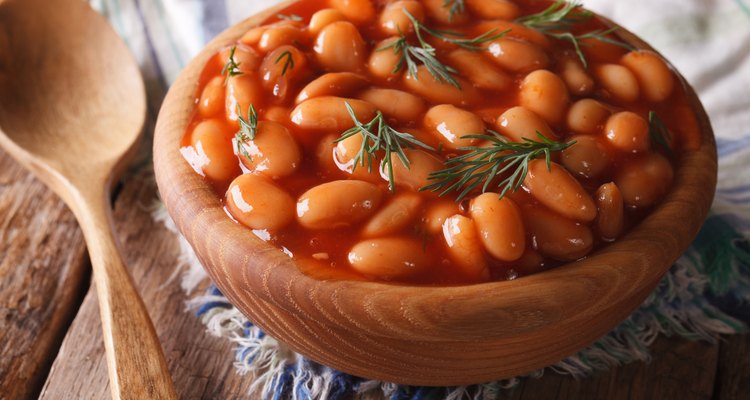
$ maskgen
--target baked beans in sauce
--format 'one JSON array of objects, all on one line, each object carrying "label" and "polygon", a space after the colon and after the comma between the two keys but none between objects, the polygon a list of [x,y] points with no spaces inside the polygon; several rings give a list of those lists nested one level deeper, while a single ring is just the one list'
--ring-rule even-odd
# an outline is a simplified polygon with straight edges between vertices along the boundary
[{"label": "baked beans in sauce", "polygon": [[[623,235],[662,200],[670,188],[681,152],[698,147],[699,132],[682,84],[668,64],[657,53],[625,47],[599,19],[579,17],[564,31],[578,36],[581,54],[560,32],[525,22],[524,17],[567,4],[544,1],[481,0],[466,1],[302,0],[251,30],[209,59],[198,83],[195,111],[180,152],[222,199],[229,216],[295,259],[304,273],[322,279],[352,279],[435,285],[449,285],[513,279],[577,260]],[[459,190],[443,194],[423,188],[437,182],[430,174],[450,167],[445,161],[492,144],[485,139],[465,135],[494,135],[490,129],[511,142],[548,139],[557,143],[576,142],[560,151],[526,161],[527,173],[517,190],[508,190],[502,198],[496,182],[507,178],[512,169],[494,177],[484,193],[480,185],[459,199]],[[372,169],[353,163],[364,142],[360,132],[337,142],[356,120],[367,124],[379,114],[392,130],[412,135],[421,145],[402,146],[409,168],[393,152],[389,168],[379,168],[385,156],[383,148],[372,152]],[[420,46],[418,34],[434,50],[433,59],[448,68],[453,83],[433,77],[417,57],[412,72],[392,45],[404,36],[406,44]],[[469,48],[443,38],[481,38]],[[598,40],[584,37],[590,31],[600,34]],[[396,187],[389,188],[391,173]],[[576,16],[584,11],[570,8]]]}]

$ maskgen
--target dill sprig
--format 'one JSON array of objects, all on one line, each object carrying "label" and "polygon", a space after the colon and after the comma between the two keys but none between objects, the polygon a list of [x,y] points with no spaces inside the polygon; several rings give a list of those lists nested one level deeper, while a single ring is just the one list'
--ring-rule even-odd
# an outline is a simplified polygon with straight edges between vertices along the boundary
[{"label": "dill sprig", "polygon": [[296,14],[277,14],[276,17],[281,20],[292,21],[298,22],[303,20],[304,19],[300,16]]},{"label": "dill sprig", "polygon": [[576,1],[557,0],[547,8],[539,13],[533,14],[518,18],[515,22],[522,24],[528,27],[544,31],[551,30],[560,30],[568,28],[578,23],[589,19],[594,15],[589,11],[581,8],[582,2]]},{"label": "dill sprig", "polygon": [[295,64],[294,63],[293,55],[289,50],[282,52],[276,59],[274,64],[278,64],[282,59],[286,58],[285,62],[284,63],[282,71],[281,76],[284,76],[287,72],[288,69],[293,69]]},{"label": "dill sprig", "polygon": [[420,45],[413,45],[408,43],[406,37],[402,35],[399,39],[388,45],[376,50],[379,51],[393,48],[394,54],[400,54],[399,60],[394,68],[393,73],[400,71],[406,66],[407,74],[417,80],[418,74],[418,67],[420,64],[425,66],[427,70],[436,80],[448,83],[460,89],[460,83],[451,75],[458,72],[457,70],[439,61],[436,56],[436,49],[428,43],[420,40]]},{"label": "dill sprig", "polygon": [[248,108],[247,117],[243,118],[239,104],[237,107],[237,111],[240,130],[235,134],[236,148],[236,153],[245,157],[250,160],[252,160],[251,156],[248,152],[244,145],[250,141],[254,140],[257,132],[258,116],[255,107],[251,104]]},{"label": "dill sprig", "polygon": [[418,75],[417,69],[420,64],[425,66],[428,72],[438,81],[446,82],[460,89],[460,83],[451,75],[457,72],[454,68],[444,64],[437,58],[435,47],[425,40],[425,35],[429,35],[471,51],[483,51],[481,44],[503,37],[509,30],[499,32],[495,29],[491,30],[473,38],[464,38],[461,33],[431,29],[424,25],[404,8],[404,12],[410,20],[413,26],[418,44],[410,44],[407,37],[403,32],[398,39],[392,43],[377,49],[376,51],[392,49],[394,53],[401,56],[393,71],[395,73],[406,67],[408,75],[416,79]]},{"label": "dill sprig", "polygon": [[671,133],[661,118],[657,115],[655,111],[650,111],[648,117],[649,129],[649,133],[652,143],[657,147],[661,147],[670,158],[674,155],[673,151],[670,145],[671,137]]},{"label": "dill sprig", "polygon": [[508,192],[514,192],[519,189],[528,172],[528,165],[531,160],[544,156],[548,169],[551,168],[551,153],[561,151],[573,145],[575,141],[565,143],[553,141],[537,131],[538,141],[526,138],[521,142],[509,142],[505,137],[489,129],[487,134],[466,135],[462,137],[490,141],[490,146],[472,146],[459,149],[467,153],[446,160],[446,168],[429,174],[429,179],[436,182],[420,189],[438,192],[441,197],[452,191],[460,192],[455,201],[460,201],[481,185],[482,192],[486,192],[496,177],[506,174],[508,175],[495,186],[500,189],[500,198],[504,197]]},{"label": "dill sprig", "polygon": [[576,24],[585,21],[593,17],[593,13],[582,8],[582,3],[578,1],[557,0],[546,9],[538,13],[519,18],[515,22],[537,30],[553,38],[570,42],[574,47],[576,53],[585,68],[589,66],[581,47],[587,45],[583,40],[590,39],[612,44],[632,50],[632,46],[624,42],[609,37],[610,34],[617,30],[617,27],[606,29],[599,29],[581,34],[574,34],[569,30]]},{"label": "dill sprig", "polygon": [[459,14],[464,12],[466,8],[464,0],[443,0],[443,8],[449,8],[449,21],[451,21],[456,14]]},{"label": "dill sprig", "polygon": [[336,143],[358,134],[362,136],[362,144],[354,158],[353,171],[358,166],[367,167],[368,172],[371,172],[377,153],[384,152],[381,168],[387,169],[389,180],[389,189],[393,192],[395,188],[393,169],[393,158],[391,154],[395,153],[397,157],[406,168],[410,168],[410,163],[403,149],[421,147],[428,150],[434,150],[410,134],[396,130],[388,124],[382,113],[378,111],[373,119],[365,124],[359,121],[351,106],[345,101],[346,108],[355,126],[342,133],[341,137],[333,141]]},{"label": "dill sprig", "polygon": [[236,62],[235,58],[234,58],[236,50],[236,46],[233,46],[230,50],[229,56],[227,61],[223,67],[221,73],[221,74],[226,76],[224,82],[226,84],[229,78],[236,76],[244,74],[239,68],[241,63]]}]

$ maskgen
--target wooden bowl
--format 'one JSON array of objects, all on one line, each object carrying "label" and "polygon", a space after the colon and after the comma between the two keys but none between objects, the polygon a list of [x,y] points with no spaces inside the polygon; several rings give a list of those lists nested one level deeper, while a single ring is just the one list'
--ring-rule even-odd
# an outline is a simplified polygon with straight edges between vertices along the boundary
[{"label": "wooden bowl", "polygon": [[[154,164],[159,189],[168,211],[222,293],[255,324],[297,352],[313,360],[354,375],[404,384],[437,386],[471,384],[523,374],[561,360],[606,334],[638,307],[696,235],[708,211],[715,190],[717,165],[715,143],[708,118],[692,89],[683,81],[702,132],[698,150],[684,153],[675,171],[675,184],[663,203],[622,239],[580,261],[516,280],[454,287],[422,287],[351,281],[320,281],[300,273],[294,261],[227,217],[218,196],[190,167],[178,151],[192,112],[199,74],[210,56],[268,17],[279,12],[285,4],[240,22],[216,37],[182,72],[166,97],[158,119],[154,145]],[[640,48],[650,48],[645,42],[621,28],[620,38]]]}]

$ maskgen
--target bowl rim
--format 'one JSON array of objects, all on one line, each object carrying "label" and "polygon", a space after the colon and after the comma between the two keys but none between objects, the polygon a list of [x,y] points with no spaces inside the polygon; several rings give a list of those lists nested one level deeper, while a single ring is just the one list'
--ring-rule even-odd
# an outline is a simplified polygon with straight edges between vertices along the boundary
[{"label": "bowl rim", "polygon": [[[576,339],[577,346],[585,345],[606,333],[635,309],[653,289],[675,260],[683,253],[697,233],[711,205],[716,184],[717,158],[715,141],[708,117],[695,93],[676,69],[672,68],[684,88],[701,132],[700,146],[697,150],[683,152],[676,168],[672,188],[659,206],[621,238],[581,260],[565,264],[557,268],[513,280],[454,286],[424,286],[362,281],[319,280],[303,274],[278,248],[259,239],[250,230],[228,218],[219,198],[203,178],[196,174],[180,154],[179,147],[189,119],[175,120],[174,115],[183,116],[194,107],[199,73],[207,61],[215,52],[238,39],[245,31],[300,0],[291,0],[246,19],[224,31],[210,42],[179,75],[163,102],[154,134],[154,165],[159,192],[177,227],[192,245],[210,276],[232,303],[244,310],[251,306],[243,297],[252,296],[295,315],[304,315],[312,306],[300,305],[302,299],[327,297],[333,299],[328,304],[341,314],[365,308],[374,315],[399,314],[408,321],[408,308],[428,305],[436,311],[434,325],[420,334],[419,340],[476,339],[487,337],[507,338],[520,333],[543,330],[572,329],[587,323],[591,332]],[[532,313],[546,307],[554,308],[560,313],[547,322],[512,329],[502,326],[503,320],[471,324],[471,318],[503,312]],[[638,48],[656,51],[635,35],[620,27],[616,32],[619,37]],[[210,248],[219,248],[222,256],[236,258],[236,266],[217,265]],[[374,316],[368,326],[374,336],[392,334],[392,327],[382,327]],[[598,285],[606,296],[595,298],[579,288],[583,285]],[[338,329],[361,329],[361,321],[341,320]],[[617,26],[607,19],[594,14],[608,25]],[[454,329],[457,323],[469,324],[460,329]],[[360,304],[364,297],[368,304]]]}]

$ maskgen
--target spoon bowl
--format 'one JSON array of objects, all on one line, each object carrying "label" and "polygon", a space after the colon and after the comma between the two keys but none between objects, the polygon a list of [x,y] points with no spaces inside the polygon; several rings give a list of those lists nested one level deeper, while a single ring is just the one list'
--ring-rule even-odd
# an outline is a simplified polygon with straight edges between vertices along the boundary
[{"label": "spoon bowl", "polygon": [[125,45],[103,18],[82,1],[66,0],[0,0],[0,145],[23,165],[32,171],[64,200],[73,211],[81,225],[90,254],[99,303],[112,393],[113,398],[142,399],[170,399],[176,397],[164,356],[150,318],[121,258],[111,227],[110,191],[112,182],[116,181],[140,140],[146,111],[145,90],[138,66]]},{"label": "spoon bowl", "polygon": [[6,1],[0,9],[0,18],[5,33],[0,38],[0,124],[3,132],[11,141],[30,155],[44,161],[44,165],[70,178],[81,176],[78,172],[100,170],[104,166],[115,164],[134,148],[140,138],[146,110],[145,91],[138,67],[125,46],[104,19],[83,3],[71,1],[48,2],[32,0],[28,1]]}]

